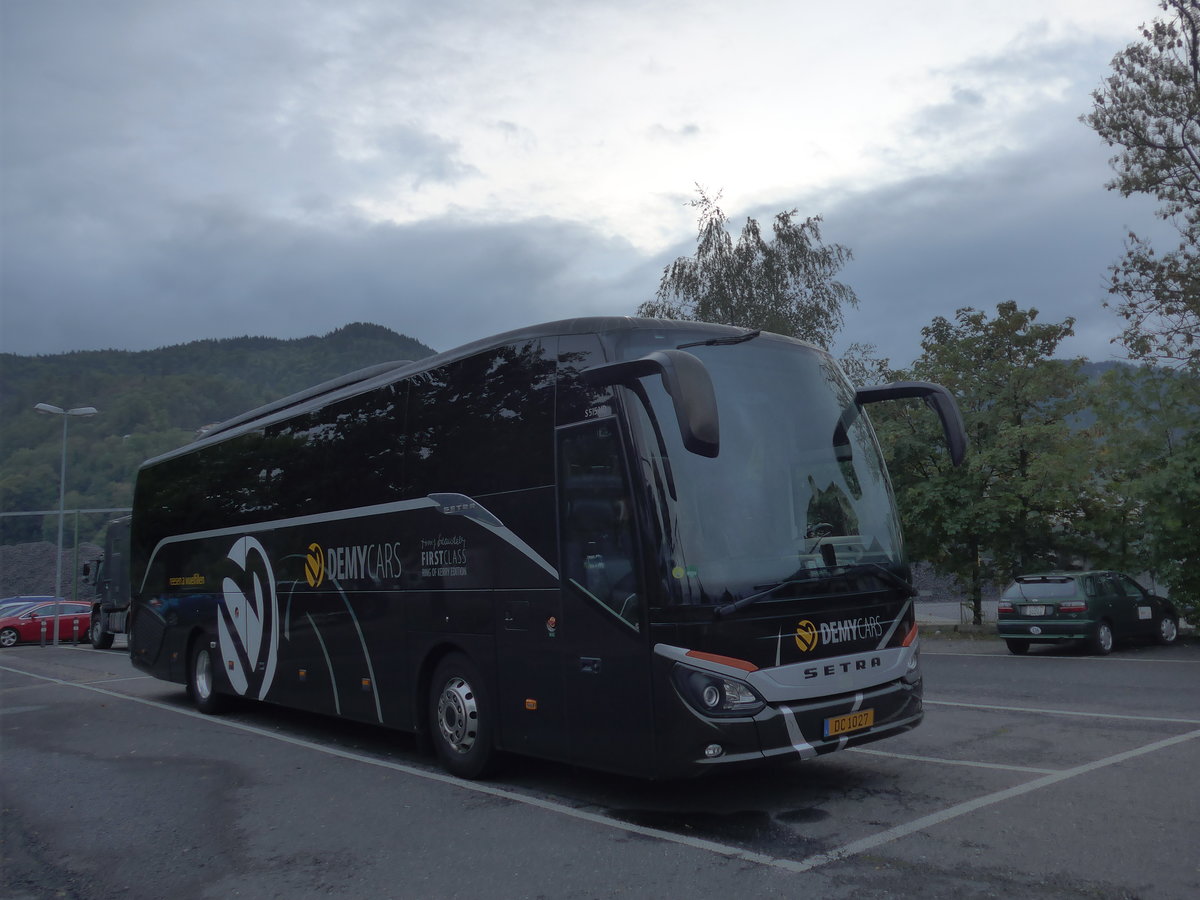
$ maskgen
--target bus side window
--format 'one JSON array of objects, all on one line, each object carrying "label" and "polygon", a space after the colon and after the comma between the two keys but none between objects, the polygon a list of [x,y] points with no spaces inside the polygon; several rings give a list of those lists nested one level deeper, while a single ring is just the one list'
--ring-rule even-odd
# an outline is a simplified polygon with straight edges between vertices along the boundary
[{"label": "bus side window", "polygon": [[614,420],[607,419],[562,429],[559,433],[560,510],[565,580],[635,629],[639,628],[641,599],[637,592],[633,533],[628,483],[621,460],[620,444]]},{"label": "bus side window", "polygon": [[564,335],[559,338],[557,372],[557,424],[561,426],[576,422],[612,416],[612,387],[585,384],[580,377],[581,373],[591,367],[602,364],[606,361],[598,336],[594,335]]}]

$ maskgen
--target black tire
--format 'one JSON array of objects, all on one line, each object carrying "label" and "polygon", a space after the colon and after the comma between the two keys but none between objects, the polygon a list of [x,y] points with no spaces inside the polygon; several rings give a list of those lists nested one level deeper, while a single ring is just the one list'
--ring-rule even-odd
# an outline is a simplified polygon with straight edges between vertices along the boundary
[{"label": "black tire", "polygon": [[189,661],[187,693],[199,712],[209,715],[219,714],[228,707],[229,699],[218,691],[221,670],[217,653],[214,648],[210,647],[211,639],[201,635],[194,643]]},{"label": "black tire", "polygon": [[5,648],[15,646],[19,641],[19,634],[14,628],[5,628],[0,633],[0,646]]},{"label": "black tire", "polygon": [[1015,655],[1026,655],[1030,649],[1031,641],[1023,639],[1006,639],[1006,644],[1009,652]]},{"label": "black tire", "polygon": [[1178,636],[1178,619],[1168,613],[1164,613],[1158,621],[1155,633],[1155,638],[1158,643],[1162,645],[1169,645],[1174,643]]},{"label": "black tire", "polygon": [[114,635],[105,628],[103,614],[95,613],[92,617],[91,624],[89,630],[89,637],[91,645],[96,649],[104,650],[112,647],[114,639]]},{"label": "black tire", "polygon": [[1112,651],[1115,641],[1112,629],[1108,622],[1102,621],[1097,623],[1087,643],[1088,650],[1096,655],[1107,655]]},{"label": "black tire", "polygon": [[443,658],[435,669],[430,685],[428,716],[430,736],[442,766],[450,773],[461,778],[473,779],[482,778],[494,769],[496,758],[493,739],[494,725],[494,711],[490,699],[491,695],[477,667],[465,656],[455,653]]}]

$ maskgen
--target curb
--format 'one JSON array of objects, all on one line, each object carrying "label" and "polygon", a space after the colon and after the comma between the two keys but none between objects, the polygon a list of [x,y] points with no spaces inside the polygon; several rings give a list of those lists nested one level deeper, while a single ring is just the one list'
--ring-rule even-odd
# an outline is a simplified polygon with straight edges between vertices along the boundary
[{"label": "curb", "polygon": [[[997,623],[993,622],[980,625],[945,622],[940,623],[917,621],[919,632],[922,636],[931,637],[937,636],[948,637],[959,636],[980,639],[1000,639],[997,630]],[[1200,642],[1200,630],[1193,626],[1187,625],[1181,627],[1176,643],[1196,644]]]},{"label": "curb", "polygon": [[923,635],[941,635],[950,634],[977,637],[998,637],[995,623],[979,625],[970,624],[918,622],[919,632]]}]

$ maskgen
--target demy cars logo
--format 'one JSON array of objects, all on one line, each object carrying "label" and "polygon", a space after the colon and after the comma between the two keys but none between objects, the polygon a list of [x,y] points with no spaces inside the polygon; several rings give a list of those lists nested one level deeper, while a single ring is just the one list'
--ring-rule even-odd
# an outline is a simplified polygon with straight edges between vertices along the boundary
[{"label": "demy cars logo", "polygon": [[797,625],[795,629],[795,643],[802,652],[809,652],[815,648],[818,642],[818,629],[810,620],[802,620]]},{"label": "demy cars logo", "polygon": [[314,542],[309,545],[305,559],[305,577],[309,586],[313,588],[318,587],[324,581],[325,573],[325,559],[323,550],[318,543]]},{"label": "demy cars logo", "polygon": [[802,620],[796,625],[794,637],[797,646],[804,654],[813,651],[819,644],[830,645],[844,643],[864,639],[882,637],[883,627],[878,615],[831,622],[822,622],[819,626],[808,620]]},{"label": "demy cars logo", "polygon": [[871,616],[824,623],[820,624],[820,639],[823,644],[836,644],[871,638],[877,638],[883,636],[883,626],[878,616]]},{"label": "demy cars logo", "polygon": [[330,547],[324,550],[318,542],[313,542],[308,545],[304,560],[305,579],[310,588],[318,588],[327,579],[338,582],[369,580],[373,582],[398,579],[403,571],[402,557],[403,547],[397,542]]}]

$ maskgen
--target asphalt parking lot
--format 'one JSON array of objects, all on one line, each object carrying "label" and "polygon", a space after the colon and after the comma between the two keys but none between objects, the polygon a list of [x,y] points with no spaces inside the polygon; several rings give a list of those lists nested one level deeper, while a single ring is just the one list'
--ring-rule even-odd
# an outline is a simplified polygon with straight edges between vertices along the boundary
[{"label": "asphalt parking lot", "polygon": [[930,635],[923,642],[927,713],[923,726],[898,738],[804,763],[697,781],[651,784],[516,758],[489,783],[465,783],[443,776],[406,736],[262,706],[243,706],[228,716],[207,719],[192,712],[179,687],[139,676],[120,651],[22,647],[0,653],[4,883],[14,900],[36,897],[662,897],[666,896],[989,897],[1200,897],[1200,643],[1123,647],[1103,659],[1051,647],[1013,658],[997,640]]}]

